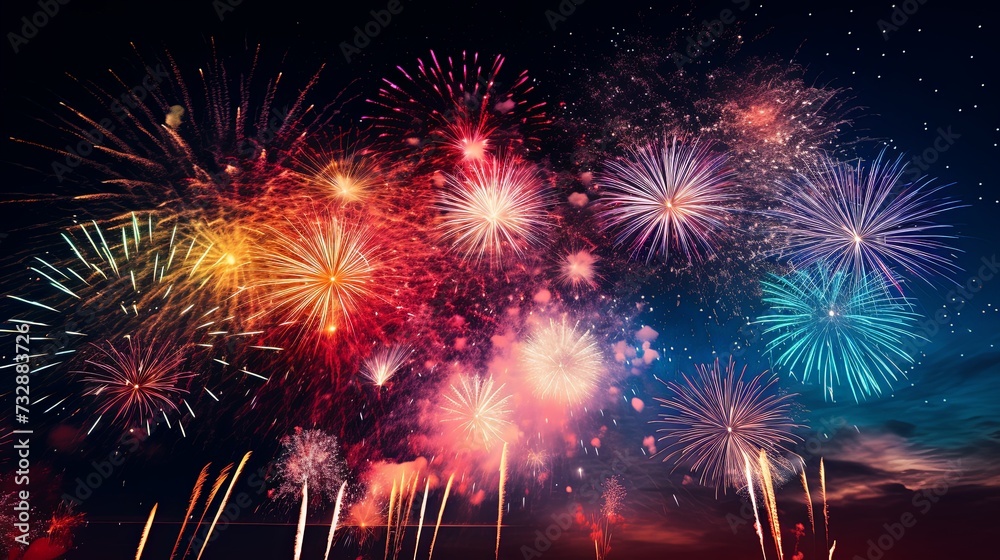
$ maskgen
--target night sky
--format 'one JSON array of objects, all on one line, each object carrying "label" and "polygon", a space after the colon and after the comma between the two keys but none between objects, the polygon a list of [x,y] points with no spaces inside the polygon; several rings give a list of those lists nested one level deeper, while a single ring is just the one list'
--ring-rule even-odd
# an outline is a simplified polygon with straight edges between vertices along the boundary
[{"label": "night sky", "polygon": [[[988,6],[950,2],[700,2],[697,7],[594,1],[517,4],[481,2],[449,4],[396,0],[401,8],[366,46],[345,56],[345,46],[386,2],[360,2],[343,6],[264,2],[90,2],[71,0],[25,43],[3,46],[4,184],[0,246],[4,319],[28,316],[8,295],[32,296],[28,260],[59,245],[58,232],[101,208],[102,200],[68,202],[64,192],[100,192],[99,174],[77,171],[63,183],[55,178],[45,150],[6,139],[15,137],[57,147],[66,142],[58,102],[76,103],[97,114],[83,84],[115,85],[108,68],[132,84],[142,75],[136,52],[151,60],[167,52],[184,68],[205,64],[214,49],[234,75],[245,69],[257,45],[261,45],[260,74],[281,76],[294,92],[322,68],[313,98],[343,127],[362,126],[383,78],[399,79],[398,66],[412,71],[418,58],[478,52],[485,61],[503,54],[502,82],[528,70],[534,102],[544,102],[550,122],[528,159],[561,172],[582,172],[567,152],[589,124],[616,116],[656,113],[650,98],[616,89],[637,79],[670,89],[675,70],[669,54],[687,49],[686,39],[728,11],[734,21],[720,25],[722,36],[685,65],[690,75],[711,75],[717,68],[740,69],[751,60],[798,66],[805,84],[839,89],[840,110],[849,121],[838,137],[837,154],[871,160],[885,147],[889,158],[902,154],[963,205],[939,218],[952,226],[949,257],[961,269],[945,278],[908,282],[905,288],[922,318],[915,328],[924,339],[901,381],[878,397],[857,403],[845,393],[828,403],[820,386],[781,375],[781,390],[796,393],[794,415],[803,442],[798,448],[816,501],[820,458],[824,460],[833,558],[994,558],[997,513],[1000,509],[1000,289],[995,222],[1000,203],[996,173],[1000,127],[996,78],[998,25]],[[620,330],[633,333],[647,325],[659,334],[650,344],[660,358],[610,382],[622,396],[578,412],[585,426],[606,426],[600,451],[585,445],[553,464],[551,478],[540,487],[520,482],[508,489],[509,508],[500,549],[500,558],[593,558],[593,541],[587,527],[560,528],[550,547],[538,548],[539,535],[576,506],[565,486],[587,487],[616,474],[627,491],[620,524],[614,527],[609,558],[761,558],[745,493],[719,494],[650,454],[642,439],[655,433],[658,403],[669,391],[656,379],[671,380],[701,364],[733,356],[752,371],[776,369],[759,326],[748,324],[765,311],[757,284],[767,268],[748,268],[728,275],[688,273],[680,283],[646,277],[627,298],[640,304]],[[87,516],[62,559],[132,558],[151,507],[159,509],[143,558],[167,558],[199,469],[211,460],[214,472],[254,450],[234,495],[244,490],[250,502],[207,548],[205,558],[289,558],[294,538],[298,504],[272,500],[270,479],[282,436],[292,430],[275,411],[243,416],[233,408],[207,422],[193,422],[183,438],[174,425],[125,453],[126,461],[77,508]],[[59,500],[113,451],[129,447],[109,423],[86,435],[96,415],[79,397],[34,421],[32,494],[40,528]],[[495,486],[478,508],[452,500],[433,556],[439,558],[491,558],[497,505]],[[824,535],[811,533],[801,484],[794,477],[776,489],[786,559],[793,557],[795,523],[806,527],[798,548],[805,558],[827,557]],[[356,532],[336,543],[331,558],[382,558],[385,535],[382,528],[360,544]],[[311,512],[303,559],[322,555],[332,506]],[[3,5],[3,31],[18,31],[39,4],[17,0]],[[320,426],[333,433],[363,429],[354,398],[331,404],[346,424]],[[14,404],[13,373],[2,373],[3,430],[11,431]],[[413,417],[415,432],[427,390],[399,403],[396,419]],[[8,495],[14,464],[13,440],[5,437],[0,482]],[[56,367],[45,390],[73,394],[69,371]],[[903,516],[916,521],[900,535],[879,541]],[[410,528],[400,554],[410,556],[416,531]],[[3,364],[11,363],[12,338],[4,337]],[[405,437],[397,432],[371,432],[374,440]],[[440,495],[432,494],[427,517],[436,516]],[[417,459],[394,446],[397,463]],[[2,528],[5,551],[13,544],[13,531]],[[425,526],[420,557],[430,540]],[[588,441],[594,428],[577,435]]]}]

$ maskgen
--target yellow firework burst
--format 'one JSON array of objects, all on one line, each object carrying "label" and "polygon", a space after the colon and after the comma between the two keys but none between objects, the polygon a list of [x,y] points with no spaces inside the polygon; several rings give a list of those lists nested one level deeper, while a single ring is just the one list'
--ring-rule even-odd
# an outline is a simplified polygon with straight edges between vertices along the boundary
[{"label": "yellow firework burst", "polygon": [[346,224],[336,218],[324,217],[305,222],[291,223],[284,229],[271,228],[270,235],[273,239],[261,257],[262,278],[260,285],[265,293],[261,295],[269,304],[269,313],[278,314],[284,322],[300,325],[306,330],[332,332],[351,325],[351,317],[366,303],[378,298],[377,278],[381,265],[381,252],[366,229]]},{"label": "yellow firework burst", "polygon": [[378,185],[384,182],[378,165],[373,155],[363,151],[356,152],[352,151],[328,155],[308,156],[301,161],[305,169],[304,178],[306,184],[316,190],[329,200],[345,203],[364,201]]},{"label": "yellow firework burst", "polygon": [[253,254],[261,236],[258,230],[240,224],[218,220],[194,224],[186,238],[178,244],[183,257],[184,269],[187,275],[204,287],[209,287],[218,297],[228,297],[247,288],[250,284],[252,277]]}]

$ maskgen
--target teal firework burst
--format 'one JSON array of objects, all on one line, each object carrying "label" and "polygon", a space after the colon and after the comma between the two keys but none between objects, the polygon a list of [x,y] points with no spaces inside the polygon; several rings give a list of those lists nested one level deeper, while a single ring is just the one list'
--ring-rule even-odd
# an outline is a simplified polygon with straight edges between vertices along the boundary
[{"label": "teal firework burst", "polygon": [[881,394],[883,386],[889,388],[905,374],[901,366],[912,362],[912,358],[905,350],[907,343],[918,337],[912,329],[920,316],[912,311],[911,303],[905,298],[894,296],[884,278],[875,271],[853,281],[849,273],[820,263],[783,277],[772,275],[762,282],[765,303],[770,305],[769,313],[758,318],[757,322],[765,326],[764,334],[773,336],[766,348],[776,355],[776,366],[806,382],[816,376],[822,382],[826,399],[834,400],[834,387],[847,386],[856,401]]}]

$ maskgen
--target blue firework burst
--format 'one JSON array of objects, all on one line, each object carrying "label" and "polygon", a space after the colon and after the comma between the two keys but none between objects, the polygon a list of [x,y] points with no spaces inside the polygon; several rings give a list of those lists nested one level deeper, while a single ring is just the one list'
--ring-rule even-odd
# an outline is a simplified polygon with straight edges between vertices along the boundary
[{"label": "blue firework burst", "polygon": [[904,178],[908,171],[901,157],[892,162],[883,160],[884,152],[869,166],[844,164],[828,158],[821,159],[819,164],[784,185],[787,195],[784,206],[774,213],[785,225],[784,251],[793,264],[801,268],[823,261],[836,270],[845,269],[859,279],[871,272],[877,272],[899,288],[899,274],[903,272],[925,281],[959,270],[948,254],[954,250],[948,244],[947,225],[936,221],[941,213],[960,207],[957,201],[939,196],[939,191],[947,185],[933,185],[933,179],[921,178],[909,183]]},{"label": "blue firework burst", "polygon": [[795,271],[784,277],[772,275],[762,282],[765,303],[771,305],[768,314],[758,317],[757,322],[766,326],[764,334],[773,336],[766,348],[776,355],[776,366],[806,382],[815,377],[821,380],[827,400],[834,400],[835,387],[846,386],[856,401],[881,394],[883,387],[891,388],[892,383],[905,376],[902,366],[913,361],[905,348],[917,337],[913,328],[919,317],[906,298],[895,296],[883,277],[875,271],[853,280],[850,272],[820,262],[810,268]]}]

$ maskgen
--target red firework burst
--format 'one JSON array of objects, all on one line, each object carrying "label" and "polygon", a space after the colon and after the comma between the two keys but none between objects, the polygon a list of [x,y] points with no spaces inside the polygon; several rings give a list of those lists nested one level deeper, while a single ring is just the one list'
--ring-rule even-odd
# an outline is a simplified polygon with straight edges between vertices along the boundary
[{"label": "red firework burst", "polygon": [[185,358],[183,348],[158,344],[155,340],[145,345],[129,336],[125,344],[117,346],[109,341],[107,347],[95,346],[96,355],[84,361],[88,369],[72,372],[82,374],[82,381],[91,386],[86,393],[100,399],[99,415],[114,412],[113,423],[119,420],[134,421],[152,418],[158,413],[168,410],[178,411],[174,399],[188,391],[179,385],[196,374],[182,368]]}]

